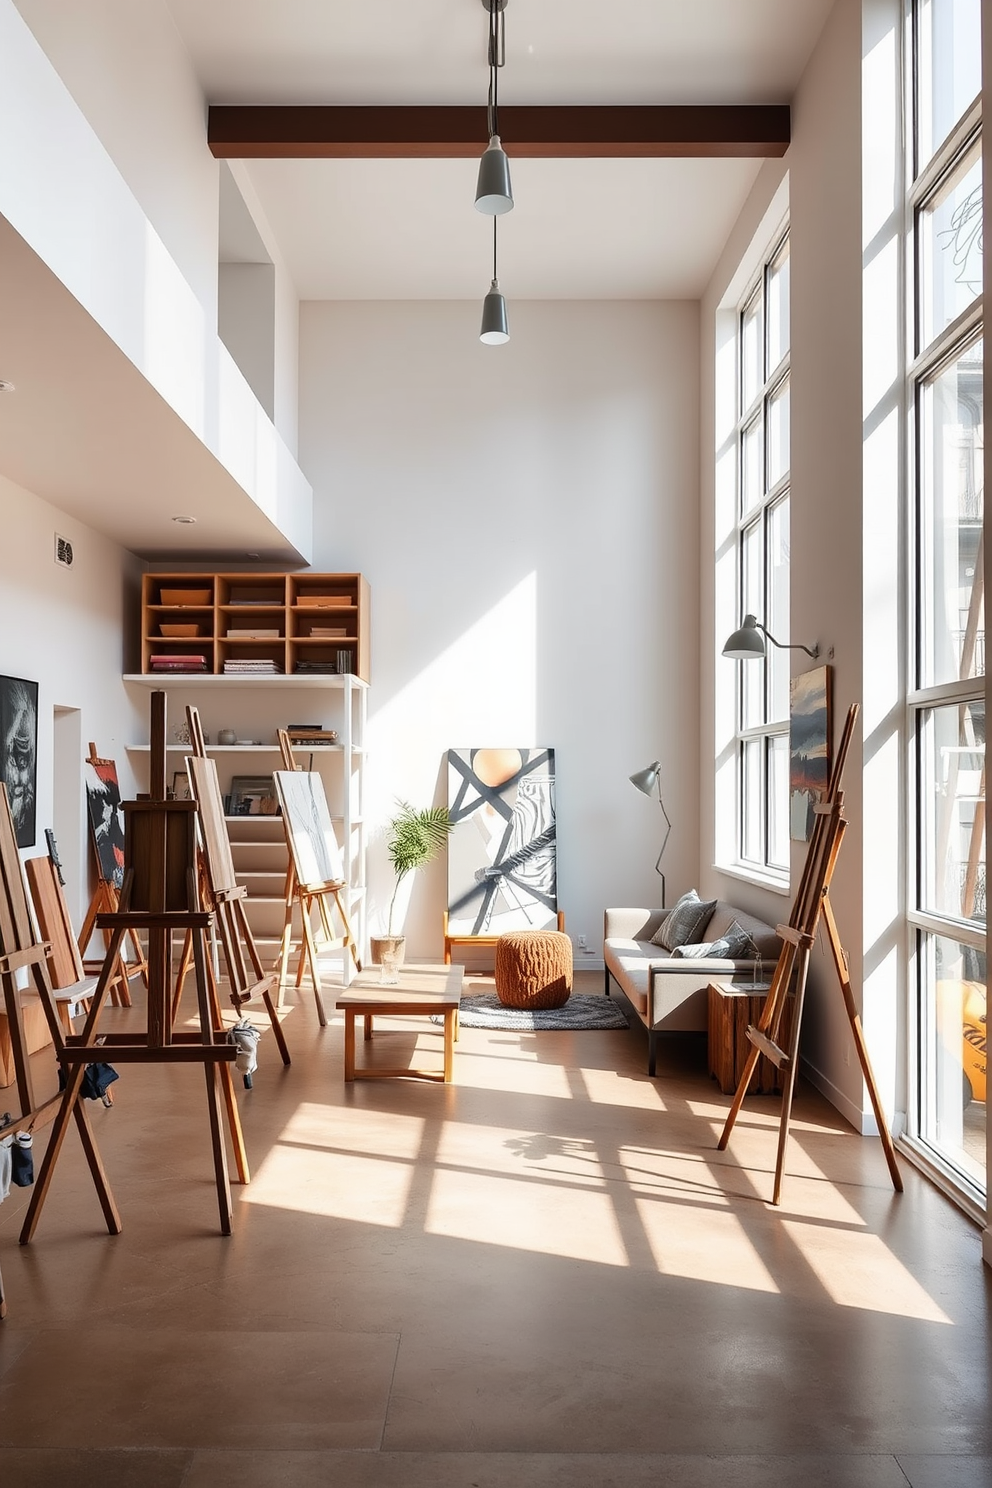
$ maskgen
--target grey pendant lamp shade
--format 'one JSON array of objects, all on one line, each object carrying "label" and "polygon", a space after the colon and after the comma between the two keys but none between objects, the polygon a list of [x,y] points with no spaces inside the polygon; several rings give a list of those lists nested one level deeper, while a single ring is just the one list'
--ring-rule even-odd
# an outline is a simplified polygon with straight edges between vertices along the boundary
[{"label": "grey pendant lamp shade", "polygon": [[509,163],[500,141],[498,111],[498,74],[505,61],[505,40],[504,15],[506,0],[482,0],[489,14],[488,60],[489,64],[489,85],[487,103],[487,122],[489,142],[480,162],[475,200],[475,207],[479,212],[490,215],[502,215],[514,207],[510,178]]},{"label": "grey pendant lamp shade", "polygon": [[505,300],[499,289],[498,279],[493,278],[490,289],[484,300],[480,337],[482,343],[493,345],[503,344],[509,340],[508,324]]},{"label": "grey pendant lamp shade", "polygon": [[510,178],[509,161],[502,147],[499,135],[495,134],[490,138],[489,144],[480,161],[475,202],[475,208],[483,214],[500,215],[511,210],[514,206]]}]

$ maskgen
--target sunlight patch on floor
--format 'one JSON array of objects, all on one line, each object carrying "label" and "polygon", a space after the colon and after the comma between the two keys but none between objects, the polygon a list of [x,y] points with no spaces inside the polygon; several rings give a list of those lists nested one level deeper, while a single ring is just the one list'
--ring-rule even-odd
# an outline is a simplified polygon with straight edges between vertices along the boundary
[{"label": "sunlight patch on floor", "polygon": [[572,1184],[577,1180],[588,1186],[602,1186],[605,1174],[594,1143],[585,1139],[527,1130],[514,1131],[508,1127],[478,1125],[462,1122],[445,1122],[438,1145],[437,1160],[440,1165],[469,1170],[483,1170],[494,1175],[532,1172],[543,1181]]},{"label": "sunlight patch on floor", "polygon": [[879,1236],[783,1219],[783,1227],[831,1299],[840,1305],[930,1322],[950,1324],[951,1320],[893,1253]]},{"label": "sunlight patch on floor", "polygon": [[659,1272],[684,1279],[778,1294],[780,1290],[752,1243],[748,1239],[741,1221],[733,1213],[692,1210],[683,1205],[674,1210],[671,1203],[637,1199],[637,1210]]},{"label": "sunlight patch on floor", "polygon": [[309,1149],[276,1146],[263,1162],[240,1199],[245,1202],[371,1225],[398,1228],[404,1223],[415,1167],[409,1162],[343,1153],[320,1152]]},{"label": "sunlight patch on floor", "polygon": [[459,1086],[473,1089],[552,1097],[567,1100],[571,1095],[567,1072],[560,1064],[538,1062],[536,1054],[523,1049],[509,1049],[505,1047],[491,1054],[484,1049],[472,1048],[467,1040],[467,1029],[455,1046],[456,1079]]},{"label": "sunlight patch on floor", "polygon": [[664,1111],[665,1104],[657,1084],[646,1079],[633,1078],[629,1074],[621,1074],[615,1070],[584,1067],[575,1072],[584,1085],[587,1097],[592,1104],[611,1105],[633,1109]]},{"label": "sunlight patch on floor", "polygon": [[454,1171],[435,1174],[425,1229],[430,1234],[500,1246],[552,1256],[621,1267],[629,1265],[609,1193],[567,1187],[542,1177],[529,1180]]},{"label": "sunlight patch on floor", "polygon": [[646,1197],[674,1195],[687,1202],[696,1200],[709,1206],[729,1204],[729,1197],[724,1193],[722,1172],[712,1167],[704,1157],[656,1149],[625,1147],[619,1150],[619,1159],[625,1176],[633,1191]]}]

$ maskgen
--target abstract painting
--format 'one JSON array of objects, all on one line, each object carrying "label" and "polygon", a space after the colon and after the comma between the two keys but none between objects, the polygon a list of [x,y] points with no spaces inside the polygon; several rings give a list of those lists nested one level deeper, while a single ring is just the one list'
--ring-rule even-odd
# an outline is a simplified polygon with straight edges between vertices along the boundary
[{"label": "abstract painting", "polygon": [[448,806],[453,826],[448,845],[448,895],[449,933],[453,936],[495,936],[510,930],[554,928],[557,922],[555,787],[554,750],[549,748],[480,748],[448,750]]},{"label": "abstract painting", "polygon": [[332,823],[321,777],[316,772],[278,771],[273,774],[284,820],[284,828],[298,882],[305,888],[344,883],[345,877],[341,854]]},{"label": "abstract painting", "polygon": [[0,778],[6,786],[18,847],[32,847],[36,840],[37,748],[38,684],[24,679],[2,676],[0,680]]},{"label": "abstract painting", "polygon": [[100,878],[118,888],[122,887],[124,867],[124,817],[115,761],[109,759],[87,759],[84,763],[84,777],[90,830]]},{"label": "abstract painting", "polygon": [[793,841],[808,841],[812,833],[815,806],[824,796],[828,786],[831,760],[832,722],[831,692],[832,667],[824,666],[792,678],[790,685],[790,836]]}]

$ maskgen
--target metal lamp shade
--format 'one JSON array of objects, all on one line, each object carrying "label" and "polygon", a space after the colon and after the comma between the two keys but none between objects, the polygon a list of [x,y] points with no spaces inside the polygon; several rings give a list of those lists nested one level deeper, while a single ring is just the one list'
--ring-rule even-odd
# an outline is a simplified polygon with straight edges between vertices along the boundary
[{"label": "metal lamp shade", "polygon": [[505,300],[499,289],[497,280],[493,279],[490,290],[484,300],[480,338],[483,343],[492,345],[503,344],[509,340],[508,324]]},{"label": "metal lamp shade", "polygon": [[512,194],[508,159],[502,148],[499,136],[493,134],[480,162],[475,203],[476,210],[488,215],[500,215],[511,210],[514,205]]},{"label": "metal lamp shade", "polygon": [[723,649],[723,655],[733,660],[746,660],[764,657],[766,652],[764,636],[754,615],[749,613],[744,619],[743,625],[729,637]]},{"label": "metal lamp shade", "polygon": [[660,761],[655,761],[652,765],[630,776],[630,782],[639,790],[646,795],[654,794],[660,771]]}]

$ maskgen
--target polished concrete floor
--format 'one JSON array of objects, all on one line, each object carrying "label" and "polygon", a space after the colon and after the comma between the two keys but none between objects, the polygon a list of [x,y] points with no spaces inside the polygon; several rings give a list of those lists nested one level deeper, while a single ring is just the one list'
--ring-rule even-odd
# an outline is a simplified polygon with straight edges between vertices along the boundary
[{"label": "polished concrete floor", "polygon": [[[234,1235],[219,1236],[199,1069],[125,1068],[113,1110],[90,1107],[125,1229],[108,1237],[74,1131],[70,1135],[33,1245],[16,1245],[28,1191],[17,1189],[0,1209],[0,1255],[10,1312],[0,1329],[0,1483],[3,1487],[310,1488],[553,1488],[792,1488],[987,1488],[992,1481],[988,1270],[981,1265],[979,1233],[913,1170],[894,1196],[877,1142],[859,1139],[813,1091],[800,1093],[782,1208],[768,1205],[778,1106],[769,1096],[748,1101],[727,1154],[714,1149],[729,1102],[707,1078],[700,1039],[673,1039],[663,1048],[657,1080],[646,1078],[643,1031],[524,1035],[462,1029],[452,1086],[398,1080],[343,1086],[340,1014],[322,1031],[306,999],[285,1018],[294,1065],[283,1071],[266,1037],[254,1090],[240,1098],[254,1181],[237,1192]],[[385,1023],[368,1053],[386,1065],[440,1058],[440,1030]]]}]

